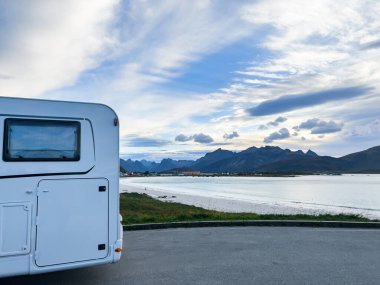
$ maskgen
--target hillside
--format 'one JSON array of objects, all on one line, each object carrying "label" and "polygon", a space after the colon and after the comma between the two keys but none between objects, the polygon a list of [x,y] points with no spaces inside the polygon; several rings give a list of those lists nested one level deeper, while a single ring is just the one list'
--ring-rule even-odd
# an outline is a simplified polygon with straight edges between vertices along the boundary
[{"label": "hillside", "polygon": [[145,171],[154,172],[159,172],[166,171],[171,169],[188,167],[195,163],[193,162],[195,161],[181,160],[175,160],[169,158],[165,159],[164,159],[159,163],[143,160],[142,161],[127,159],[129,160],[120,159],[120,166],[125,170],[131,172],[147,172]]},{"label": "hillside", "polygon": [[184,169],[188,171],[193,170],[204,172],[219,173],[223,173],[227,172],[232,173],[303,173],[380,173],[380,146],[375,147],[359,152],[351,154],[338,158],[327,156],[320,156],[311,150],[304,152],[300,150],[294,151],[273,146],[258,147],[251,147],[240,152],[218,149],[194,161],[186,160],[181,160],[163,159],[160,163],[144,161],[120,160],[121,167],[128,171],[139,172],[146,172],[144,171],[157,172]]},{"label": "hillside", "polygon": [[363,151],[347,155],[339,158],[347,163],[348,163],[348,169],[354,172],[373,173],[375,172],[380,173],[380,145]]}]

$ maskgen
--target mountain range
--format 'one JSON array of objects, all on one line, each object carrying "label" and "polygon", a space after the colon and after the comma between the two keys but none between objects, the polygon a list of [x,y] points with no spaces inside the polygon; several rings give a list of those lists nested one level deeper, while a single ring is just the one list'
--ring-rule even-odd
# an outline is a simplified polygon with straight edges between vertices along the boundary
[{"label": "mountain range", "polygon": [[363,151],[337,158],[328,156],[320,156],[311,150],[304,152],[300,150],[294,151],[274,146],[259,147],[261,148],[254,147],[238,152],[220,149],[215,150],[196,160],[174,160],[169,158],[163,159],[160,163],[143,160],[139,161],[126,160],[120,159],[120,167],[126,171],[133,172],[169,172],[198,171],[208,173],[296,173],[302,174],[317,173],[380,173],[380,145]]}]

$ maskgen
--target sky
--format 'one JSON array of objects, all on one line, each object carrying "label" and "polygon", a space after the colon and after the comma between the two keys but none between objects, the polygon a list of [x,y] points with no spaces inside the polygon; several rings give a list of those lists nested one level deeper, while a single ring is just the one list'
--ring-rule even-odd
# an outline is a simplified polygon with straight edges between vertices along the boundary
[{"label": "sky", "polygon": [[340,156],[375,146],[380,144],[380,1],[320,0],[316,1],[278,0],[253,1],[203,0],[182,1],[146,0],[120,1],[116,0],[16,1],[0,0],[0,96],[93,102],[108,104],[117,112],[120,120],[120,153],[123,158],[158,160],[168,157],[175,159],[195,159],[218,148],[239,151],[249,147],[270,145],[295,150],[313,150],[322,155]]}]

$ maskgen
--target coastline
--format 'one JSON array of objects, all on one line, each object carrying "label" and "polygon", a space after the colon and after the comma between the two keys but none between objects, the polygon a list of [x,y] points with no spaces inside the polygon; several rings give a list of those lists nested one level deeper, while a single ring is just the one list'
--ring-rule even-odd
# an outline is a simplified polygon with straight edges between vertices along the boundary
[{"label": "coastline", "polygon": [[203,208],[209,210],[214,210],[229,213],[247,213],[266,214],[289,215],[305,214],[306,215],[337,215],[341,214],[346,215],[355,215],[375,220],[379,220],[380,216],[379,211],[373,211],[370,209],[364,209],[341,206],[335,206],[312,204],[294,202],[294,205],[286,205],[279,203],[267,203],[259,201],[245,201],[231,198],[203,196],[194,194],[179,193],[174,190],[162,189],[158,187],[144,186],[144,184],[139,184],[127,182],[127,178],[120,178],[120,192],[146,194],[161,201],[174,202]]},{"label": "coastline", "polygon": [[[193,195],[178,193],[171,191],[150,187],[138,186],[120,182],[120,193],[132,193],[134,192],[142,194],[146,194],[161,201],[175,202],[183,204],[195,206],[210,210],[214,210],[233,213],[241,213],[245,212],[249,213],[266,214],[282,214],[286,215],[305,214],[311,215],[328,214],[337,214],[336,212],[323,210],[319,210],[301,207],[293,207],[276,204],[257,203],[244,201],[235,200],[219,197],[208,197]],[[345,213],[343,211],[339,213]],[[346,213],[352,213],[351,211]]]}]

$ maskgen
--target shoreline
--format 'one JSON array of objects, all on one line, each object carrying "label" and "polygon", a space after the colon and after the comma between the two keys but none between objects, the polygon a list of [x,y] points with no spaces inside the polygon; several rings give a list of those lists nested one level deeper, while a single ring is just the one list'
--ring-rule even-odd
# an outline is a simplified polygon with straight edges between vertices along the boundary
[{"label": "shoreline", "polygon": [[[242,201],[218,197],[207,197],[187,194],[183,194],[151,187],[146,187],[120,183],[120,193],[130,193],[134,192],[142,194],[146,194],[161,201],[173,202],[200,207],[205,209],[233,213],[241,213],[245,212],[249,213],[266,214],[282,214],[286,215],[305,214],[309,215],[332,214],[339,214],[334,211],[319,210],[301,207],[293,207],[277,204],[256,203],[252,202]],[[353,211],[342,211],[338,213],[344,214],[348,213],[352,215]]]},{"label": "shoreline", "polygon": [[330,207],[330,209],[318,209],[318,205],[297,204],[297,206],[282,205],[277,203],[271,204],[261,202],[247,201],[243,201],[235,199],[219,197],[210,197],[191,194],[184,194],[169,190],[143,186],[128,183],[123,183],[122,178],[120,181],[120,193],[130,193],[134,192],[142,194],[146,194],[161,201],[174,202],[199,207],[210,210],[214,210],[229,213],[247,213],[268,214],[291,215],[303,214],[310,215],[323,215],[328,214],[335,215],[340,214],[357,215],[372,219],[380,219],[379,215],[369,213],[369,212],[362,209],[355,209],[347,207],[331,206],[323,206],[326,207]]}]

